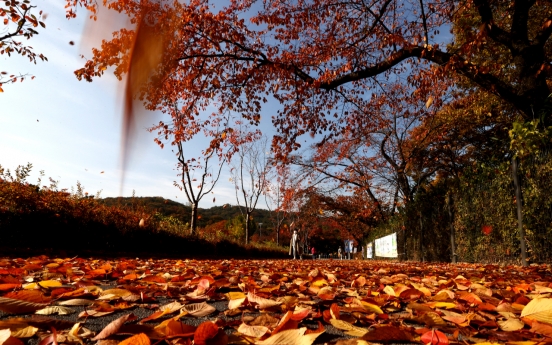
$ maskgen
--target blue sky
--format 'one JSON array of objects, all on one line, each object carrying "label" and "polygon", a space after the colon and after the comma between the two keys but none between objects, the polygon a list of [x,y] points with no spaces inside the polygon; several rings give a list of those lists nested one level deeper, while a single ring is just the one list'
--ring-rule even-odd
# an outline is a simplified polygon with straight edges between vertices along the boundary
[{"label": "blue sky", "polygon": [[[64,0],[38,0],[33,2],[48,15],[45,29],[39,30],[40,34],[28,42],[35,50],[47,56],[49,62],[37,62],[36,66],[23,57],[15,56],[8,58],[5,54],[0,56],[0,70],[12,73],[26,73],[36,76],[34,80],[28,79],[21,83],[4,85],[5,92],[0,94],[1,113],[0,118],[0,164],[5,168],[14,169],[29,162],[35,166],[29,182],[36,183],[39,171],[44,170],[46,176],[59,181],[60,188],[71,188],[79,181],[91,195],[101,191],[101,197],[119,196],[120,184],[121,105],[118,97],[122,83],[109,73],[91,83],[77,80],[73,74],[74,70],[83,66],[84,61],[78,54],[90,55],[90,47],[99,45],[99,37],[110,38],[110,32],[124,25],[124,18],[110,17],[114,24],[112,28],[95,24],[86,24],[87,15],[83,8],[79,10],[77,18],[69,20],[65,18]],[[134,189],[137,196],[159,196],[185,203],[187,198],[172,183],[178,178],[175,169],[176,158],[168,146],[161,150],[153,141],[154,136],[145,132],[127,169],[122,196],[131,196]],[[230,174],[227,168],[214,190],[213,197],[205,197],[199,206],[205,208],[227,203],[236,204],[234,186],[229,182]],[[186,146],[191,155],[199,155],[205,143],[201,139]],[[83,32],[85,25],[92,25],[96,38],[83,40]],[[160,121],[160,115],[152,113],[152,124]],[[259,201],[259,207],[264,206],[264,201]]]}]

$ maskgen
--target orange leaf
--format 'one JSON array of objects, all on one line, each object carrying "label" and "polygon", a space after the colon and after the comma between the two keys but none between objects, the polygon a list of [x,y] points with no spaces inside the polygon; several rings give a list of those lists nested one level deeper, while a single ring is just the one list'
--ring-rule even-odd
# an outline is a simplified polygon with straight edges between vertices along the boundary
[{"label": "orange leaf", "polygon": [[133,336],[124,340],[125,341],[120,342],[119,345],[151,345],[150,340],[144,333],[140,333],[138,334]]},{"label": "orange leaf", "polygon": [[199,345],[226,345],[228,341],[228,338],[226,334],[223,330],[218,328],[214,323],[210,321],[206,321],[199,325],[194,335],[194,344]]},{"label": "orange leaf", "polygon": [[10,283],[8,284],[0,284],[0,291],[7,291],[15,289],[21,287],[21,284]]}]

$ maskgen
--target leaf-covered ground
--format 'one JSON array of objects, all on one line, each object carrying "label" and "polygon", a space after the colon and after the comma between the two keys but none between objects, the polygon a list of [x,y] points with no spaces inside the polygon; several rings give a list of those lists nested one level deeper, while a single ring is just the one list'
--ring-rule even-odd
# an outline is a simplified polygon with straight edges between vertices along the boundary
[{"label": "leaf-covered ground", "polygon": [[296,261],[288,260],[173,260],[53,258],[42,256],[26,259],[0,258],[0,345],[47,344],[141,344],[317,344],[418,343],[439,345],[454,344],[496,343],[515,345],[532,345],[552,341],[552,275],[550,266],[533,266],[528,268],[464,264],[460,265],[363,261],[315,260]]}]

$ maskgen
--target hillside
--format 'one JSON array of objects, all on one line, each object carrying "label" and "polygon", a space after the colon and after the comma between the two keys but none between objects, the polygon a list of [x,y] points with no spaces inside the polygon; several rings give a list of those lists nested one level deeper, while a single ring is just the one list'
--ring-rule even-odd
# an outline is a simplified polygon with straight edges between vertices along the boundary
[{"label": "hillside", "polygon": [[[172,216],[181,220],[185,223],[189,221],[191,211],[190,207],[178,202],[160,197],[122,197],[116,198],[108,197],[100,200],[108,206],[121,206],[131,208],[138,206],[144,207],[153,212],[158,212],[165,216]],[[232,206],[227,204],[227,206],[217,206],[207,209],[203,208],[199,208],[199,212],[200,218],[198,224],[199,227],[204,227],[223,220],[229,220],[241,214],[238,206]],[[256,209],[252,214],[255,224],[263,223],[263,229],[272,228],[269,211],[264,209]]]}]

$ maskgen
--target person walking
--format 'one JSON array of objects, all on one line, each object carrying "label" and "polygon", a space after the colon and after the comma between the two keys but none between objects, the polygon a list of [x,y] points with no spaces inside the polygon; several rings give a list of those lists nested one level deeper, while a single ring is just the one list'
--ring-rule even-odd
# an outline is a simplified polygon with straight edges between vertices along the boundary
[{"label": "person walking", "polygon": [[338,257],[341,261],[342,259],[342,251],[340,246],[338,249]]},{"label": "person walking", "polygon": [[314,245],[311,249],[311,252],[313,260],[315,260],[315,256],[316,252]]},{"label": "person walking", "polygon": [[290,245],[290,254],[289,252],[290,256],[292,251],[293,253],[293,259],[296,259],[297,254],[298,250],[298,235],[296,230],[295,229],[291,238]]}]

